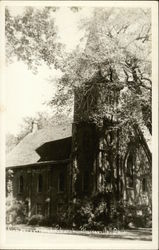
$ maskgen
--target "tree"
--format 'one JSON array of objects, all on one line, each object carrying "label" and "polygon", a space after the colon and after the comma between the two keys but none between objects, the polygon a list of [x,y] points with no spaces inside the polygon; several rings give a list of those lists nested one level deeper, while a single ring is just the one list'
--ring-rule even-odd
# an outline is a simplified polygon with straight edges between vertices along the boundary
[{"label": "tree", "polygon": [[17,136],[14,135],[10,133],[9,132],[6,136],[6,153],[10,152],[18,143],[18,139]]},{"label": "tree", "polygon": [[20,60],[24,61],[28,66],[30,68],[36,71],[39,64],[43,62],[50,66],[55,63],[57,54],[60,55],[62,47],[61,43],[57,41],[57,28],[55,25],[53,14],[57,8],[51,7],[46,7],[40,10],[32,7],[27,7],[22,15],[20,15],[13,17],[10,14],[9,10],[6,8],[5,16],[6,46],[6,52],[7,60],[11,60],[16,56]]},{"label": "tree", "polygon": [[[116,111],[121,125],[126,129],[130,124],[137,123],[144,123],[151,132],[151,59],[151,14],[150,9],[142,8],[135,9],[115,8],[94,8],[91,18],[83,21],[81,26],[85,31],[85,37],[86,43],[84,49],[80,47],[80,42],[76,49],[70,53],[66,53],[63,46],[58,42],[57,38],[58,30],[55,28],[53,16],[54,9],[46,7],[41,10],[37,10],[32,8],[27,8],[22,16],[12,17],[6,9],[6,26],[7,48],[7,55],[15,55],[26,63],[31,67],[38,65],[41,61],[45,61],[49,66],[53,65],[58,68],[63,72],[63,76],[59,79],[57,92],[50,104],[62,109],[63,106],[73,107],[73,96],[74,92],[79,93],[81,89],[84,96],[94,99],[94,86],[88,84],[99,70],[105,78],[107,82],[107,86],[101,85],[100,87],[103,94],[101,97],[100,107],[93,113],[91,118],[97,123],[105,116],[106,110],[105,89],[113,83],[114,88],[123,88],[119,100],[119,104]],[[83,107],[88,100],[86,97],[82,103]],[[82,11],[78,8],[77,11]],[[73,11],[77,10],[73,8]]]},{"label": "tree", "polygon": [[[151,89],[152,85],[151,78],[151,14],[149,9],[126,9],[115,8],[111,9],[95,9],[93,17],[89,20],[86,20],[83,25],[86,30],[85,37],[87,41],[84,51],[79,45],[72,53],[65,57],[62,61],[58,61],[58,66],[64,73],[58,84],[58,90],[57,94],[51,103],[59,105],[68,104],[68,99],[70,101],[73,93],[77,88],[77,93],[80,87],[84,90],[83,94],[88,93],[88,84],[85,86],[94,76],[96,72],[100,69],[103,76],[109,81],[115,83],[117,88],[118,88],[120,84],[123,89],[118,108],[118,116],[123,120],[132,122],[132,120],[145,123],[151,133]],[[100,108],[100,115],[102,118],[105,113],[105,99],[102,104],[103,110]],[[91,85],[89,91],[91,90],[94,91]]]}]

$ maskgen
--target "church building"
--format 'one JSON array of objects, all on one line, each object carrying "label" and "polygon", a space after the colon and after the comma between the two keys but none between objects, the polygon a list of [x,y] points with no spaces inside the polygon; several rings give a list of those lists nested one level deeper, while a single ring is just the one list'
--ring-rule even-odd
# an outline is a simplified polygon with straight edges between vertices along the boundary
[{"label": "church building", "polygon": [[[74,197],[85,198],[103,192],[108,193],[110,198],[114,201],[125,201],[131,204],[145,205],[151,209],[152,203],[151,199],[152,195],[152,169],[151,136],[148,130],[145,126],[133,126],[134,135],[130,137],[124,149],[120,140],[120,136],[122,128],[118,129],[118,120],[115,113],[120,93],[122,88],[115,88],[113,84],[108,84],[105,78],[98,72],[88,85],[91,86],[91,92],[87,89],[86,94],[79,89],[75,92],[74,113],[73,123],[59,126],[46,127],[45,129],[35,130],[26,136],[7,156],[6,177],[11,170],[12,175],[6,182],[10,181],[10,189],[7,185],[7,196],[24,201],[27,205],[28,216],[39,214],[49,217],[56,216],[66,209],[68,203]],[[96,113],[101,97],[100,92],[98,88],[100,84],[104,84],[106,92],[105,97],[106,113],[101,125],[97,125],[91,117],[92,112]]]}]

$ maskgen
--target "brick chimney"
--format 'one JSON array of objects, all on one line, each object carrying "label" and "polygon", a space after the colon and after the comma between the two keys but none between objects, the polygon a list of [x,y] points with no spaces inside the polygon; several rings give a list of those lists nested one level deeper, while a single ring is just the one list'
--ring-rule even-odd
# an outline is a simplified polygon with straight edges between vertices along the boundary
[{"label": "brick chimney", "polygon": [[32,131],[31,132],[33,133],[37,131],[38,129],[38,125],[37,121],[32,121]]}]

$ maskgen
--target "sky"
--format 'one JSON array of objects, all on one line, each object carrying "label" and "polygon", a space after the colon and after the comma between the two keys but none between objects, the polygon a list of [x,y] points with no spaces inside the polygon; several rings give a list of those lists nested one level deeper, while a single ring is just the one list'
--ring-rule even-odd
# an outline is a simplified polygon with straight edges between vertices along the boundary
[{"label": "sky", "polygon": [[[44,103],[51,99],[56,90],[56,81],[49,83],[48,79],[51,77],[52,78],[60,77],[60,72],[53,69],[49,69],[46,65],[42,65],[36,75],[32,73],[22,61],[15,61],[14,63],[10,64],[6,67],[5,74],[6,98],[6,105],[7,109],[6,116],[6,132],[16,135],[20,132],[21,127],[24,117],[29,116],[34,116],[37,112],[41,111],[52,112],[51,108],[43,104]],[[85,17],[89,17],[91,13],[90,8],[86,8],[78,13],[71,12],[68,7],[61,7],[55,15],[55,20],[58,27],[59,33],[59,38],[66,46],[67,51],[74,49],[79,42],[82,35],[83,35],[82,31],[79,31],[78,26],[80,19]],[[10,11],[13,16],[23,13],[23,7],[13,7],[9,7]]]}]

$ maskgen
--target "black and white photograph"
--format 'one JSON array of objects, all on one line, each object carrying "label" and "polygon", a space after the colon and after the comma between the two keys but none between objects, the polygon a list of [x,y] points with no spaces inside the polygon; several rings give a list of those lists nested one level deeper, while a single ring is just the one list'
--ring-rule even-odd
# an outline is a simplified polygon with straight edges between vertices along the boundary
[{"label": "black and white photograph", "polygon": [[19,1],[1,1],[1,21],[3,34],[1,38],[1,74],[0,116],[1,151],[0,186],[2,196],[0,228],[1,232],[0,249],[158,249],[158,81],[158,63],[157,59],[158,51],[158,1]]}]

